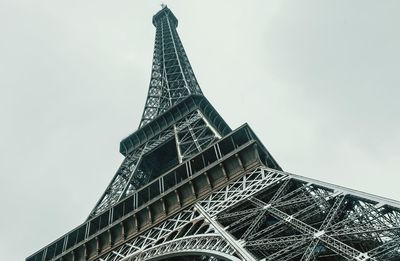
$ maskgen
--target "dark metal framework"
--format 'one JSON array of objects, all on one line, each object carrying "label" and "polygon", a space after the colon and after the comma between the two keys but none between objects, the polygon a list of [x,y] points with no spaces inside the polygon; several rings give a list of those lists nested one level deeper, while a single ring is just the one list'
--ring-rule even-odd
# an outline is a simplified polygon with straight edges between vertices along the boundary
[{"label": "dark metal framework", "polygon": [[177,19],[166,6],[152,18],[156,29],[156,38],[150,87],[142,119],[138,130],[120,142],[120,152],[126,157],[105,191],[85,222],[29,257],[27,261],[61,260],[65,261],[92,260],[112,261],[143,260],[313,260],[400,260],[400,203],[395,201],[296,175],[283,171],[247,124],[232,131],[221,117],[202,94],[176,31]]},{"label": "dark metal framework", "polygon": [[181,42],[176,29],[178,21],[171,11],[167,8],[162,8],[164,9],[153,17],[153,23],[156,28],[156,34],[151,77],[148,95],[145,106],[141,122],[140,127],[144,126],[157,116],[167,110],[186,97],[192,94],[202,95],[202,93]]}]

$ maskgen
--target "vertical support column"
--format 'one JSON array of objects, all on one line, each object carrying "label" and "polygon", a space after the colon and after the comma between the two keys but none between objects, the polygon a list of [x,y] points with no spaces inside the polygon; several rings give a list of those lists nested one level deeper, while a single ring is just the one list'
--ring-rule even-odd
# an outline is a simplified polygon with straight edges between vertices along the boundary
[{"label": "vertical support column", "polygon": [[175,40],[174,36],[173,35],[172,30],[168,16],[166,16],[166,20],[168,25],[169,31],[172,41],[175,53],[178,62],[179,68],[180,66],[180,71],[182,75],[183,81],[184,79],[185,86],[190,96],[191,92],[191,91],[188,84],[183,68],[181,64],[180,58],[176,47]]},{"label": "vertical support column", "polygon": [[180,163],[182,163],[183,157],[181,152],[179,139],[178,135],[178,131],[175,123],[173,127],[174,128],[174,132],[175,138],[176,146],[178,157],[179,164]]},{"label": "vertical support column", "polygon": [[[165,48],[164,33],[164,29],[161,21],[160,23],[161,31],[162,49],[163,73],[162,81],[164,81],[165,81],[165,85],[164,82],[162,84],[162,86],[164,86],[167,88],[168,92],[167,92],[168,94],[169,106],[172,106],[172,100],[170,92],[168,77],[167,70],[166,72],[165,57]],[[162,89],[161,91],[161,96],[162,94]]]},{"label": "vertical support column", "polygon": [[198,137],[195,134],[191,125],[188,125],[188,130],[192,138],[193,142],[195,145],[198,151],[201,151],[201,147],[198,141]]},{"label": "vertical support column", "polygon": [[212,125],[208,120],[203,114],[200,110],[197,110],[198,113],[206,124],[218,139],[221,139],[222,136],[221,135]]}]

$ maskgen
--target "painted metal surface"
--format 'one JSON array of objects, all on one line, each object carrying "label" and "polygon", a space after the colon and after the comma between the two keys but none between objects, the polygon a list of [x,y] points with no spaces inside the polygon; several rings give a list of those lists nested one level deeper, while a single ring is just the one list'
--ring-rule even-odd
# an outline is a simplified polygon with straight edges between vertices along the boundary
[{"label": "painted metal surface", "polygon": [[150,85],[139,129],[121,142],[120,152],[126,157],[105,191],[84,223],[27,258],[28,261],[62,260],[67,261],[90,260],[114,261],[131,260],[175,260],[182,256],[198,256],[197,260],[354,260],[359,261],[400,260],[400,203],[396,201],[282,171],[278,164],[248,126],[244,125],[232,131],[202,94],[176,30],[178,20],[168,7],[164,6],[153,18],[153,23],[156,28],[156,36]]}]

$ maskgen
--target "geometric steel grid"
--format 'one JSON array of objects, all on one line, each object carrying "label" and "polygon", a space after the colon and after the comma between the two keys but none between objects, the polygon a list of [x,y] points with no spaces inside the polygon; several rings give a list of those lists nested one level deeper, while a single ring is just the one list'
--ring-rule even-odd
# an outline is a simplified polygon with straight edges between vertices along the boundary
[{"label": "geometric steel grid", "polygon": [[183,250],[187,253],[202,253],[207,250],[214,256],[231,260],[301,260],[398,260],[400,256],[400,203],[389,205],[386,199],[366,194],[329,184],[318,182],[313,183],[310,179],[261,166],[250,172],[246,173],[243,177],[195,204],[193,208],[188,209],[163,222],[99,259],[116,261],[123,260],[151,260],[155,258],[165,258]]},{"label": "geometric steel grid", "polygon": [[29,257],[27,261],[70,260],[94,260],[111,261],[134,260],[301,260],[375,260],[400,260],[400,202],[372,195],[281,171],[279,166],[246,124],[233,132],[203,96],[176,30],[178,21],[168,7],[164,6],[153,18],[156,34],[150,85],[139,130],[121,142],[120,150],[125,159],[89,216],[86,222]]}]

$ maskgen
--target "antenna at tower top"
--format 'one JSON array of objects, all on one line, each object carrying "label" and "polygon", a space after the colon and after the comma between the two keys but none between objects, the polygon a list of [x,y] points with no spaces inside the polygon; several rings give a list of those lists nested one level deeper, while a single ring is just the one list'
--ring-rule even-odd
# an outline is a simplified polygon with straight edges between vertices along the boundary
[{"label": "antenna at tower top", "polygon": [[162,3],[161,5],[162,9],[166,8],[168,6],[166,4]]}]

